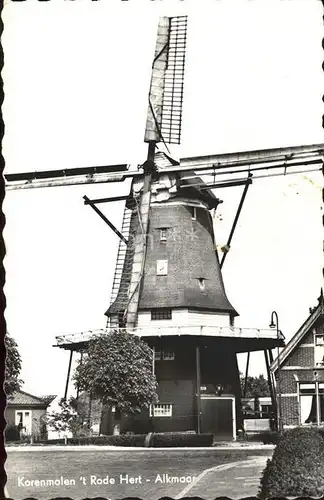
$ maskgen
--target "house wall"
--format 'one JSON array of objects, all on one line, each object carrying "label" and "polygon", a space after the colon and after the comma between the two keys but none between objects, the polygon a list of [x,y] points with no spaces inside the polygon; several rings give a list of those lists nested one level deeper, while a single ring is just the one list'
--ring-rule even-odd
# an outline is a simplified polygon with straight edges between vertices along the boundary
[{"label": "house wall", "polygon": [[298,387],[298,382],[312,382],[316,379],[314,375],[316,371],[318,381],[324,381],[324,370],[316,365],[316,360],[318,348],[315,344],[314,337],[315,333],[323,333],[324,324],[323,320],[319,320],[304,336],[300,342],[287,358],[280,366],[280,371],[275,373],[276,385],[278,389],[278,377],[280,377],[281,401],[283,422],[284,426],[296,426],[300,424],[300,401]]},{"label": "house wall", "polygon": [[44,428],[44,424],[41,419],[46,415],[46,408],[33,408],[25,406],[18,406],[18,405],[14,407],[7,407],[4,414],[7,424],[7,426],[11,425],[15,425],[15,419],[16,411],[28,411],[31,413],[32,425],[32,434],[35,439],[42,438],[46,437],[46,433]]},{"label": "house wall", "polygon": [[[150,418],[147,410],[142,411],[140,415],[125,419],[121,427],[123,431],[144,432],[153,431],[157,432],[197,430],[197,416],[196,345],[192,339],[181,337],[176,340],[163,337],[155,346],[156,352],[165,349],[169,351],[174,350],[175,354],[175,360],[155,360],[155,372],[158,383],[158,396],[160,404],[172,404],[172,416],[156,417]],[[234,351],[229,349],[229,345],[220,339],[214,340],[207,346],[200,345],[201,385],[207,387],[207,392],[216,395],[216,388],[218,384],[222,385],[225,393],[237,396],[236,404],[238,425],[242,426],[244,422],[240,418],[240,391],[237,366]]]}]

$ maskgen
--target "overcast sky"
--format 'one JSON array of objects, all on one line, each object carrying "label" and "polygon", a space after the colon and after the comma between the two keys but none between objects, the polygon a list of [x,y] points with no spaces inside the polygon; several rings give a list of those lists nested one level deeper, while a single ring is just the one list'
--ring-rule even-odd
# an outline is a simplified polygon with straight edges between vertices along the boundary
[{"label": "overcast sky", "polygon": [[[316,0],[204,1],[203,9],[198,1],[91,0],[41,2],[29,0],[7,4],[3,10],[5,65],[3,75],[5,87],[4,117],[6,128],[4,151],[7,172],[16,172],[124,163],[141,164],[146,158],[146,146],[143,142],[151,67],[159,15],[188,14],[188,35],[182,137],[181,147],[171,147],[171,155],[179,157],[324,142],[321,125],[323,84],[322,59],[322,5]],[[103,327],[111,289],[118,239],[94,212],[83,204],[82,196],[97,197],[128,193],[129,186],[118,184],[14,191],[8,191],[4,205],[7,222],[5,232],[7,250],[6,263],[7,330],[17,340],[23,363],[24,390],[37,394],[63,394],[69,354],[54,347],[56,335]],[[309,307],[316,305],[322,283],[321,174],[291,176],[256,181],[250,188],[223,272],[228,297],[240,314],[236,324],[243,327],[267,328],[273,308],[279,313],[281,328],[288,340],[308,316]],[[225,244],[241,193],[240,187],[215,192],[224,202],[219,208],[216,232],[217,244]],[[119,203],[100,207],[119,228],[123,205]],[[252,374],[265,371],[262,357],[252,355]]]}]

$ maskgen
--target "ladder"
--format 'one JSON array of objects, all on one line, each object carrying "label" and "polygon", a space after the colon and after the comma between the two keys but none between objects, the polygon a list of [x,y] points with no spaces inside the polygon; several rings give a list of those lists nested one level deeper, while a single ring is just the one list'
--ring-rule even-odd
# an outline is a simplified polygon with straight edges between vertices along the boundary
[{"label": "ladder", "polygon": [[[123,294],[123,292],[127,293],[127,289],[126,291],[120,290],[121,286],[121,282],[127,249],[127,245],[124,241],[120,240],[119,243],[116,261],[112,289],[110,299],[110,305],[115,301],[119,292]],[[128,239],[130,230],[132,214],[132,210],[127,207],[125,202],[121,232],[127,241]]]}]

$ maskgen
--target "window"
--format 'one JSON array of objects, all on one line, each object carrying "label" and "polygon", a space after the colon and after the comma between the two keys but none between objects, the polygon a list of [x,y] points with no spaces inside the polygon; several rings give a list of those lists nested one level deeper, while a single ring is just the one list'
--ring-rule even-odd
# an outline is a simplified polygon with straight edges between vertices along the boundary
[{"label": "window", "polygon": [[157,260],[156,274],[159,275],[167,275],[168,273],[168,261],[166,260]]},{"label": "window", "polygon": [[324,346],[324,335],[322,334],[316,334],[315,337],[315,345],[318,346]]},{"label": "window", "polygon": [[165,228],[161,228],[160,231],[160,241],[161,243],[165,243],[167,240],[167,229]]},{"label": "window", "polygon": [[201,290],[204,290],[205,288],[205,278],[201,277],[202,278],[198,278],[199,286]]},{"label": "window", "polygon": [[150,405],[150,417],[172,417],[172,404],[166,403],[160,403],[156,404]]},{"label": "window", "polygon": [[154,359],[158,361],[162,359],[161,356],[161,350],[155,350],[154,353]]},{"label": "window", "polygon": [[19,427],[20,430],[27,434],[30,434],[31,430],[31,415],[30,411],[16,411],[15,414],[15,425]]},{"label": "window", "polygon": [[[317,416],[319,412],[320,423],[324,421],[324,382],[311,382],[304,383],[299,383],[300,410],[300,424],[312,424],[317,423]],[[316,384],[318,384],[318,401],[316,394]],[[317,402],[319,402],[319,408],[317,408]]]},{"label": "window", "polygon": [[164,350],[162,352],[162,359],[165,360],[173,360],[175,359],[175,355],[174,351]]},{"label": "window", "polygon": [[151,320],[171,320],[172,318],[172,310],[170,309],[154,309],[156,310],[151,310]]},{"label": "window", "polygon": [[189,207],[191,214],[191,216],[192,220],[196,220],[197,213],[196,208],[195,206],[191,206]]},{"label": "window", "polygon": [[175,352],[170,350],[155,350],[155,359],[156,361],[165,360],[174,360],[175,358]]}]

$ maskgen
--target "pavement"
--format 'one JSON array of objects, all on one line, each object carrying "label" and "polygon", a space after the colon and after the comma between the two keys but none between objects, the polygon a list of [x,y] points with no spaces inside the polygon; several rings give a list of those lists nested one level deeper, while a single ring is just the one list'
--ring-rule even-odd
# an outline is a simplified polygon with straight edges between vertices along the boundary
[{"label": "pavement", "polygon": [[[7,446],[7,460],[5,465],[8,476],[8,495],[18,500],[28,497],[35,497],[42,500],[59,496],[66,496],[79,500],[86,498],[103,497],[111,500],[115,500],[129,496],[134,496],[147,500],[157,500],[166,495],[177,500],[183,497],[200,497],[206,500],[213,500],[217,497],[224,496],[234,499],[256,496],[259,488],[261,475],[266,465],[267,459],[271,457],[274,446],[242,442],[232,442],[211,447],[203,448],[134,448],[103,446]],[[35,484],[35,482],[49,479],[59,481],[54,484]],[[65,483],[66,487],[60,482],[61,478],[69,481],[75,479],[74,484]],[[103,478],[109,478],[109,483],[103,482]]]},{"label": "pavement", "polygon": [[186,486],[175,498],[176,500],[187,496],[193,497],[198,496],[207,499],[213,499],[217,496],[226,496],[235,499],[253,496],[257,496],[259,489],[261,476],[266,464],[268,457],[256,456],[244,461],[229,463],[206,469],[198,476],[194,482]]}]

